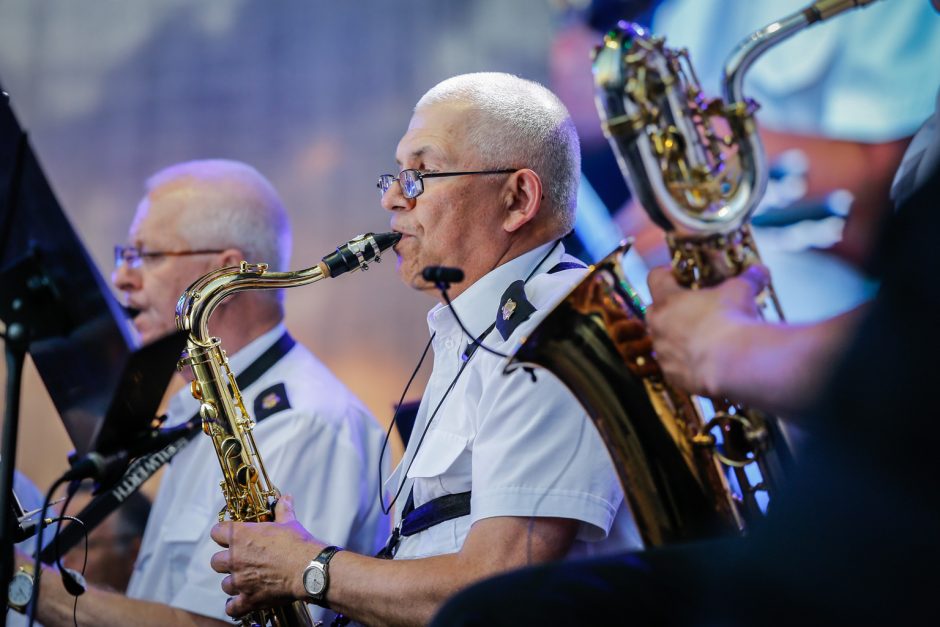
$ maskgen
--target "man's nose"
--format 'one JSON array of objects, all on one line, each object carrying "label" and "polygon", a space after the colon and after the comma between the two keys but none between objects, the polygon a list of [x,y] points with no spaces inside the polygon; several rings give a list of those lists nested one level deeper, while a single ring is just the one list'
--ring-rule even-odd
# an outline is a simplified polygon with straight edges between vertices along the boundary
[{"label": "man's nose", "polygon": [[129,264],[125,262],[115,267],[111,276],[112,285],[118,290],[124,292],[132,292],[140,289],[141,283],[141,279],[140,272],[136,269],[130,268]]},{"label": "man's nose", "polygon": [[381,206],[385,209],[391,211],[400,211],[413,208],[416,199],[409,199],[404,196],[400,182],[396,180],[385,192],[381,198]]}]

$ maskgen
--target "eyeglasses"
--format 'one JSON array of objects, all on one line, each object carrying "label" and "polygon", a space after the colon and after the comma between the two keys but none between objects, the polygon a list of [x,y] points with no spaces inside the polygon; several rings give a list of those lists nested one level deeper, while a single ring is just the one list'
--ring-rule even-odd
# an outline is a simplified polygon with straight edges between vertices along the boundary
[{"label": "eyeglasses", "polygon": [[399,182],[404,196],[409,199],[413,199],[423,193],[424,189],[423,179],[427,178],[456,176],[513,173],[519,169],[504,169],[481,171],[470,171],[439,173],[423,173],[415,169],[404,169],[397,176],[392,174],[384,174],[379,176],[377,185],[383,197],[395,181]]},{"label": "eyeglasses", "polygon": [[144,251],[135,246],[124,246],[118,245],[114,247],[114,262],[116,268],[126,264],[128,268],[138,268],[146,260],[159,258],[169,256],[184,256],[204,254],[213,254],[225,252],[221,249],[182,251]]}]

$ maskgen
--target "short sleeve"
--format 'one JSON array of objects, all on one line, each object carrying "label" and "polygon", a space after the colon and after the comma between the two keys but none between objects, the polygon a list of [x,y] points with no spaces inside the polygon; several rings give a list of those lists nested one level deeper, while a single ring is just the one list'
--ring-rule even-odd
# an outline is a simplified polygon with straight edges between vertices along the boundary
[{"label": "short sleeve", "polygon": [[[478,430],[472,452],[473,492],[470,512],[473,521],[493,516],[556,517],[575,519],[582,522],[579,539],[592,541],[606,538],[623,497],[612,463],[596,430],[576,399],[552,373],[538,369],[534,380],[530,373],[520,369],[508,376],[498,376],[487,385],[480,402]],[[500,365],[494,356],[482,356],[493,362],[494,369]]]}]

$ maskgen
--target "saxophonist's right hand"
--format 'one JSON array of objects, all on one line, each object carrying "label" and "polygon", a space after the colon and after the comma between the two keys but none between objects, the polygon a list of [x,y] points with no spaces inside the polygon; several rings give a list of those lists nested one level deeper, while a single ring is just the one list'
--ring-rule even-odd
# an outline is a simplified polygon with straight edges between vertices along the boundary
[{"label": "saxophonist's right hand", "polygon": [[237,618],[251,611],[306,599],[301,574],[309,563],[326,546],[311,535],[295,518],[292,497],[283,494],[275,509],[275,522],[255,523],[226,521],[215,525],[211,531],[211,538],[225,549],[213,555],[209,564],[217,572],[226,574],[221,587],[230,596],[225,609],[228,615]]},{"label": "saxophonist's right hand", "polygon": [[653,302],[647,309],[647,321],[656,357],[666,376],[672,383],[689,392],[709,396],[725,396],[728,391],[724,380],[735,365],[742,331],[746,326],[763,324],[755,299],[769,283],[769,271],[763,265],[754,265],[737,277],[729,279],[714,287],[693,290],[679,286],[668,266],[655,268],[649,272],[648,281]]}]

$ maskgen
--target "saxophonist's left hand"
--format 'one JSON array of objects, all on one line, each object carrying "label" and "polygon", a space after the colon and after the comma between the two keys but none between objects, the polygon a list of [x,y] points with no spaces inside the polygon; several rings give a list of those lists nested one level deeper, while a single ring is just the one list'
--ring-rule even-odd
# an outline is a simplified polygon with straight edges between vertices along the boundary
[{"label": "saxophonist's left hand", "polygon": [[216,572],[227,574],[220,587],[230,596],[225,608],[227,614],[236,618],[254,610],[306,599],[301,575],[306,567],[325,545],[314,538],[295,518],[292,497],[283,494],[275,509],[275,522],[255,523],[226,521],[215,525],[211,531],[211,539],[226,549],[213,555],[209,563]]}]

